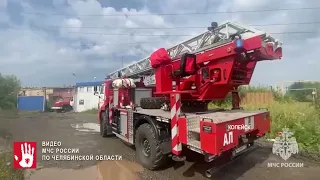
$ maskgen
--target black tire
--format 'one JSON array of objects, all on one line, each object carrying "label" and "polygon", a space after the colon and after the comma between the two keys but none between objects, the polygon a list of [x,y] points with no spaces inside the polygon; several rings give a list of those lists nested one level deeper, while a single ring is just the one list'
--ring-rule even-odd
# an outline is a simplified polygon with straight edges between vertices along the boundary
[{"label": "black tire", "polygon": [[[135,136],[135,142],[136,154],[142,166],[150,170],[154,170],[162,167],[166,163],[168,159],[167,155],[164,155],[160,147],[160,143],[157,141],[155,131],[151,125],[149,124],[142,124],[137,130]],[[149,154],[146,154],[145,150],[144,145],[145,140],[147,140],[149,145]]]},{"label": "black tire", "polygon": [[140,100],[140,104],[141,108],[146,109],[160,109],[165,102],[165,99],[162,97],[150,97],[146,98],[141,98]]},{"label": "black tire", "polygon": [[69,105],[63,105],[62,107],[62,111],[65,112],[71,111],[72,107]]},{"label": "black tire", "polygon": [[109,117],[108,112],[105,112],[105,111],[101,113],[100,129],[100,134],[102,137],[106,137],[110,135],[109,134],[112,132],[109,132],[111,125],[109,124],[108,115]]}]

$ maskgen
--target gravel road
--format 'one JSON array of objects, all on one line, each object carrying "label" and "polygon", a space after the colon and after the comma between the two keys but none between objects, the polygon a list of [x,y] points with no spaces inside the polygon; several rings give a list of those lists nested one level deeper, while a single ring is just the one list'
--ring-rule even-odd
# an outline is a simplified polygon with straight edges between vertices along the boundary
[{"label": "gravel road", "polygon": [[[62,180],[76,177],[78,180],[85,179],[90,179],[85,177],[94,171],[92,168],[99,164],[99,172],[108,178],[119,179],[144,179],[148,180],[155,179],[172,179],[176,180],[183,179],[205,179],[202,174],[209,166],[201,161],[197,154],[189,152],[189,157],[184,165],[173,163],[165,169],[158,171],[152,171],[144,170],[137,162],[133,148],[126,145],[117,138],[103,138],[99,135],[96,115],[90,114],[64,113],[20,113],[14,114],[0,113],[0,136],[7,136],[12,141],[37,141],[38,150],[37,153],[38,165],[41,169],[29,176],[32,180],[41,179],[41,172],[54,179],[60,179]],[[297,179],[319,180],[320,174],[320,166],[308,160],[291,157],[287,162],[292,162],[303,163],[304,167],[294,168],[285,167],[279,168],[276,167],[268,168],[268,163],[284,162],[279,156],[272,155],[270,146],[258,146],[253,152],[235,161],[227,166],[222,168],[213,175],[213,179],[226,180],[264,180],[293,180]],[[41,160],[41,141],[61,141],[63,148],[79,148],[79,154],[86,155],[118,155],[124,158],[120,161],[107,161],[97,162],[96,160],[82,161],[57,161],[51,160],[47,161]],[[224,160],[223,159],[214,163],[217,167]]]}]

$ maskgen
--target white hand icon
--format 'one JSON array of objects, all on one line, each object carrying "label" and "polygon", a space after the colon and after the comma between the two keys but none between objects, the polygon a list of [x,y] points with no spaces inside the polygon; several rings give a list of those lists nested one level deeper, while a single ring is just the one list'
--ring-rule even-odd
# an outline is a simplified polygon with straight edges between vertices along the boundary
[{"label": "white hand icon", "polygon": [[[23,147],[23,144],[21,144],[21,150],[22,158],[19,163],[21,167],[26,168],[31,167],[33,165],[34,157],[34,148],[33,146],[31,150],[31,147],[29,143],[28,147],[26,142]],[[19,156],[15,155],[15,160],[18,161],[18,157]]]}]

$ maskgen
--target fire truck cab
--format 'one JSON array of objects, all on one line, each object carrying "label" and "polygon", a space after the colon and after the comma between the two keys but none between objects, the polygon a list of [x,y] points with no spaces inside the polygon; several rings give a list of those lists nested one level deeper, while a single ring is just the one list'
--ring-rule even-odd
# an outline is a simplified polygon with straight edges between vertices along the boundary
[{"label": "fire truck cab", "polygon": [[[147,58],[112,73],[105,79],[98,115],[101,136],[105,137],[114,135],[127,143],[135,146],[138,159],[144,167],[151,170],[156,169],[166,164],[169,156],[176,161],[185,161],[185,156],[182,149],[187,148],[203,155],[204,159],[209,163],[226,152],[234,158],[251,148],[255,140],[263,136],[270,131],[270,114],[268,110],[245,111],[240,106],[240,100],[237,88],[242,85],[246,85],[250,82],[256,63],[263,60],[273,60],[282,58],[281,43],[257,29],[233,22],[229,22],[220,26],[213,22],[207,32],[173,47],[168,49],[161,48],[153,53]],[[208,102],[224,99],[230,93],[232,93],[232,109],[208,109]],[[211,177],[211,168],[206,171],[206,177]]]}]

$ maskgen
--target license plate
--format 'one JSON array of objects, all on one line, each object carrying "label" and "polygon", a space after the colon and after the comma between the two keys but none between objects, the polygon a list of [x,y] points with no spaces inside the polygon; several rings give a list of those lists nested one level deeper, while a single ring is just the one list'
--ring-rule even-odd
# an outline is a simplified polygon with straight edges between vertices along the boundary
[{"label": "license plate", "polygon": [[236,154],[239,153],[244,150],[247,149],[247,145],[243,145],[245,146],[242,146],[236,149],[235,152]]}]

